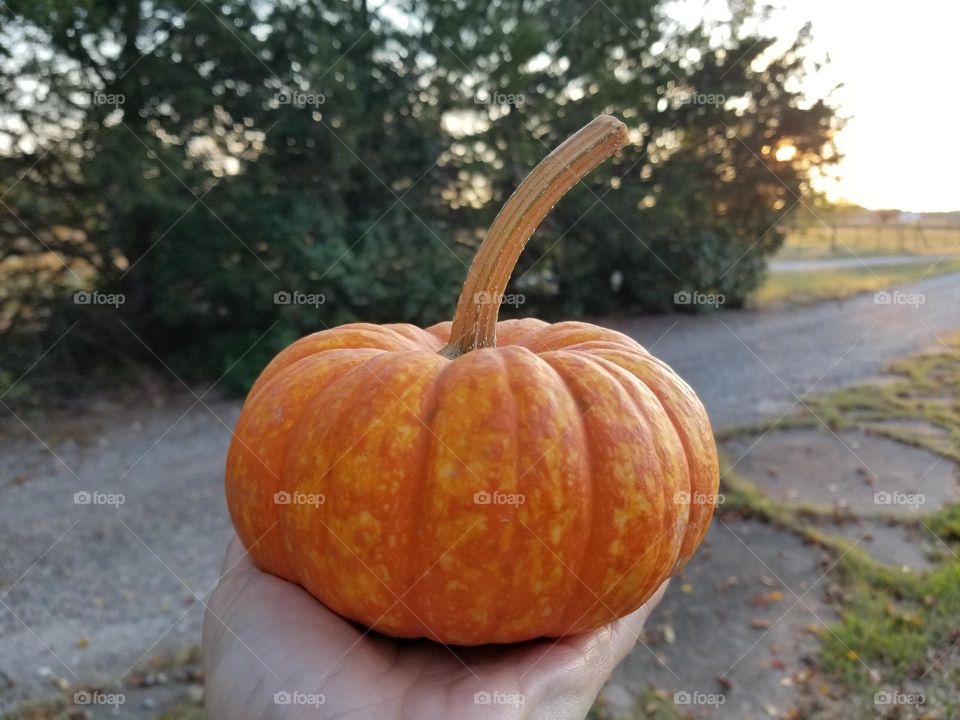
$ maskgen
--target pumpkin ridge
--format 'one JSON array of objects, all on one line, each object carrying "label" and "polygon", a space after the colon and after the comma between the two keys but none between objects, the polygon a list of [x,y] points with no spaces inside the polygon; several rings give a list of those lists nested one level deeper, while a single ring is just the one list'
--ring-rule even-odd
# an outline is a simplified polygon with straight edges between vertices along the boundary
[{"label": "pumpkin ridge", "polygon": [[[422,350],[439,351],[443,345],[435,342],[438,338],[425,330],[415,325],[407,323],[391,323],[380,326],[402,340],[404,344],[413,344],[415,347],[407,348],[398,348],[398,350]],[[410,334],[405,334],[401,329],[409,330]],[[429,345],[425,341],[429,341]]]},{"label": "pumpkin ridge", "polygon": [[[384,330],[382,326],[366,323],[352,323],[340,326],[312,333],[297,340],[274,357],[261,372],[250,391],[249,396],[257,395],[263,384],[277,374],[299,361],[328,350],[339,349],[359,350],[364,349],[379,349],[385,351],[393,351],[412,348],[397,347],[396,343],[397,335]],[[331,345],[314,348],[313,343],[328,341]]]},{"label": "pumpkin ridge", "polygon": [[[518,452],[517,492],[528,499],[533,495],[525,491],[536,478],[534,472],[547,456],[555,451],[562,451],[562,446],[571,442],[570,435],[577,429],[575,423],[581,419],[574,416],[573,423],[560,430],[560,434],[534,460],[520,475],[519,459],[523,452]],[[504,356],[516,355],[528,358],[531,364],[524,366],[524,372],[533,369],[548,375],[555,380],[558,392],[555,398],[563,398],[580,411],[569,386],[560,374],[538,354],[521,345],[511,345]],[[541,536],[528,527],[523,530],[548,550],[547,561],[563,573],[563,577],[552,593],[559,597],[567,597],[580,586],[580,580],[574,576],[569,562],[563,560],[563,548],[554,548]],[[558,624],[565,614],[563,609],[558,610],[553,602],[550,615],[540,621],[547,627]],[[577,507],[568,529],[575,536],[576,531],[583,526],[581,507]],[[518,374],[510,373],[510,390],[515,393],[515,386],[521,386],[528,379]],[[518,428],[516,437],[521,437],[519,427],[521,413],[518,409],[517,416]],[[563,410],[562,401],[556,401],[553,410]],[[564,490],[562,473],[558,479],[558,488]],[[575,564],[582,563],[582,557],[578,557]],[[576,446],[581,448],[584,443],[577,442]],[[522,408],[523,404],[517,401],[517,407]],[[585,457],[585,453],[580,452],[575,454]],[[511,366],[517,367],[519,362]],[[574,440],[582,439],[576,436]]]},{"label": "pumpkin ridge", "polygon": [[[545,325],[533,333],[523,342],[524,346],[538,353],[563,350],[586,343],[603,342],[609,343],[621,349],[647,352],[645,348],[627,335],[618,331],[593,325],[580,321],[567,320]],[[590,337],[573,339],[570,336],[576,333],[588,333]]]},{"label": "pumpkin ridge", "polygon": [[[262,456],[251,447],[247,440],[242,438],[238,431],[245,431],[245,427],[238,421],[237,427],[230,433],[233,437],[227,459],[225,483],[230,487],[229,479],[237,461],[236,453],[247,453],[252,456],[262,471],[276,480],[275,491],[284,491],[289,490],[282,484],[285,473],[287,450],[293,442],[296,433],[291,432],[284,434],[279,442],[284,446],[278,456],[276,471],[272,470]],[[286,553],[284,542],[280,528],[282,508],[273,503],[275,525],[263,531],[254,537],[241,537],[245,544],[256,545],[266,538],[268,533],[277,532],[281,535],[278,539],[279,557],[272,555],[270,564],[275,565],[270,570],[286,578],[295,576],[295,571],[283,572],[293,566]],[[269,378],[263,387],[276,390],[277,386],[294,380],[287,371],[296,367],[298,372],[314,372],[309,368],[318,363],[319,355],[308,356]],[[298,424],[306,411],[306,401],[292,407],[294,427]],[[340,379],[337,373],[330,373],[325,383],[315,389],[311,397],[315,396]],[[240,417],[250,417],[247,406],[255,407],[265,395],[249,396]],[[230,499],[237,490],[227,490],[228,507],[239,501]],[[350,349],[338,348],[353,357],[357,351]],[[371,359],[382,352],[370,348]],[[252,552],[251,557],[259,557],[259,552]],[[267,546],[260,546],[262,552]],[[249,532],[249,524],[245,529]],[[278,562],[282,567],[276,567]]]},{"label": "pumpkin ridge", "polygon": [[[601,356],[597,356],[582,350],[576,352],[587,359],[623,386],[616,376],[622,374],[634,379],[650,393],[650,397],[655,400],[662,413],[664,418],[676,437],[680,449],[679,460],[682,461],[681,479],[685,481],[689,492],[691,485],[691,476],[686,446],[670,415],[657,395],[643,380],[625,368]],[[637,592],[637,596],[649,597],[663,581],[670,577],[679,557],[690,521],[690,509],[684,519],[683,531],[674,541],[674,547],[670,554],[669,564],[651,587],[643,587]],[[659,477],[664,477],[669,466],[661,451],[662,443],[654,442],[654,450],[660,458]],[[625,390],[630,402],[636,407],[638,416],[647,421],[647,412],[631,391]],[[672,501],[668,493],[663,499],[668,509]],[[670,534],[665,528],[664,535],[677,535],[675,527]],[[664,493],[663,482],[658,484],[662,497]],[[633,572],[634,566],[627,573]]]},{"label": "pumpkin ridge", "polygon": [[263,384],[256,388],[256,392],[248,394],[247,400],[251,400],[261,395],[263,391],[274,385],[276,380],[286,376],[290,373],[298,370],[326,355],[334,353],[354,353],[368,351],[375,354],[370,359],[381,354],[394,351],[381,348],[347,347],[336,347],[324,348],[316,352],[306,355],[287,365],[280,368],[272,373]]},{"label": "pumpkin ridge", "polygon": [[[500,350],[495,353],[510,400],[510,408],[503,408],[503,412],[513,419],[511,434],[514,443],[513,486],[511,492],[520,494],[520,462],[521,450],[519,446],[519,419],[518,404],[507,357],[507,353]],[[509,562],[507,571],[498,573],[499,577],[499,591],[498,596],[503,602],[510,599],[507,591],[514,587],[514,580],[517,574],[519,563]],[[490,618],[492,629],[487,627],[485,634],[489,636],[495,636],[500,629],[497,617],[498,608],[494,606]],[[515,544],[515,536],[520,530],[515,528],[515,532],[511,535],[510,543]],[[520,513],[520,509],[516,508],[515,512]]]},{"label": "pumpkin ridge", "polygon": [[[602,364],[596,361],[595,357],[584,351],[571,350],[564,348],[561,352],[567,352],[582,358],[599,372],[609,378],[611,382],[621,388],[628,402],[635,410],[638,419],[646,425],[657,460],[657,477],[663,477],[664,464],[656,442],[650,429],[647,415],[619,377]],[[612,603],[608,596],[616,587],[609,587],[597,588],[594,592],[596,599],[577,622],[591,615],[601,605],[604,610],[611,611],[618,616],[623,610],[619,602]],[[666,526],[653,542],[642,550],[640,558],[644,558],[655,546],[659,546],[668,532]],[[625,581],[640,563],[639,558],[618,578],[617,583]],[[650,595],[665,577],[648,589],[646,585],[638,594],[642,595],[645,589]],[[657,483],[657,488],[663,497],[662,483]],[[659,553],[654,557],[659,560]],[[679,542],[676,549],[679,551]]]},{"label": "pumpkin ridge", "polygon": [[439,407],[437,390],[440,379],[451,367],[452,362],[445,362],[434,376],[431,382],[424,389],[421,399],[421,409],[424,415],[420,419],[421,429],[428,434],[424,441],[422,450],[418,459],[419,470],[415,475],[414,497],[418,499],[415,505],[415,511],[411,513],[410,522],[408,529],[411,552],[404,560],[404,586],[406,590],[401,594],[402,604],[408,605],[407,611],[411,616],[411,623],[417,630],[416,635],[425,635],[426,628],[421,619],[425,613],[422,604],[422,593],[417,590],[425,575],[414,577],[417,567],[411,558],[421,557],[421,546],[419,529],[422,525],[422,521],[426,499],[424,489],[430,485],[428,476],[431,471],[431,444],[439,438],[433,427],[433,423]]},{"label": "pumpkin ridge", "polygon": [[[317,408],[325,392],[335,384],[342,385],[347,377],[362,370],[370,371],[368,365],[392,352],[383,350],[338,376],[304,403],[301,419],[317,415]],[[328,522],[327,511],[329,504],[325,502],[317,505],[314,511],[320,514],[320,523],[322,539],[319,543],[321,547],[329,548],[333,542],[343,542],[333,536]],[[329,480],[333,467],[349,454],[354,445],[344,451],[324,470],[320,485],[329,492]],[[289,536],[288,523],[282,521],[285,514],[280,515],[280,526],[283,537],[283,548],[288,549],[296,546],[295,540]],[[305,565],[291,560],[288,552],[288,562],[295,570],[298,585],[306,588],[305,573]],[[287,468],[293,449],[297,445],[293,441],[294,435],[290,434],[281,464]],[[322,574],[328,577],[332,577],[329,561],[329,553],[320,553]],[[353,405],[352,398],[365,387],[363,383],[358,383],[354,393],[343,400],[344,411]],[[285,490],[291,494],[299,490],[294,487],[289,487]]]},{"label": "pumpkin ridge", "polygon": [[559,378],[576,406],[579,414],[577,421],[581,424],[584,438],[584,455],[587,468],[586,479],[590,486],[589,497],[589,509],[585,514],[587,518],[588,530],[575,570],[571,570],[573,577],[573,587],[566,597],[566,601],[557,621],[557,626],[565,626],[555,632],[550,632],[550,636],[559,637],[567,635],[579,619],[572,625],[568,626],[567,621],[571,607],[575,606],[578,595],[583,592],[583,587],[589,587],[582,578],[596,531],[596,525],[593,518],[596,505],[596,483],[594,479],[594,462],[590,435],[587,429],[586,417],[593,405],[583,411],[583,402],[573,387],[551,361],[559,351],[549,351],[542,354],[536,353],[551,369]]},{"label": "pumpkin ridge", "polygon": [[[427,364],[423,373],[418,373],[415,379],[404,386],[396,388],[392,385],[393,378],[385,379],[367,367],[377,384],[382,386],[395,400],[384,413],[378,415],[371,427],[378,424],[397,407],[414,415],[420,432],[424,430],[421,417],[424,405],[424,396],[435,387],[437,378],[451,363],[444,362],[439,366]],[[403,568],[400,574],[403,580],[399,585],[398,592],[369,568],[365,568],[378,583],[386,587],[392,599],[386,597],[383,617],[398,613],[402,619],[400,624],[404,626],[403,633],[415,636],[423,633],[423,625],[405,593],[409,587],[409,569],[413,564],[411,559],[415,554],[407,552],[401,554]],[[416,463],[420,468],[420,472],[414,472],[409,475],[417,486],[423,486],[423,468],[426,464],[429,453],[429,438],[422,438],[422,446],[416,456]],[[414,348],[387,352],[391,356],[387,362],[395,362],[403,356],[413,355],[434,360],[441,357],[429,348]],[[368,435],[366,430],[343,455],[347,454]],[[361,383],[352,397],[369,392]],[[421,385],[419,396],[413,397],[411,390]],[[415,521],[417,513],[410,513]],[[331,525],[325,522],[328,532]],[[411,536],[407,535],[406,539],[412,542]],[[409,532],[405,527],[403,534]],[[365,566],[363,558],[358,555]],[[436,367],[442,368],[437,372]]]},{"label": "pumpkin ridge", "polygon": [[[686,528],[680,544],[680,554],[671,574],[676,573],[689,558],[684,556],[684,548],[691,544],[690,554],[698,547],[709,525],[709,521],[694,522],[695,504],[694,493],[701,492],[699,488],[695,486],[697,478],[697,450],[694,446],[695,439],[682,421],[672,403],[664,401],[654,387],[644,382],[660,400],[683,445],[689,471],[688,478],[688,491],[691,497]],[[652,355],[641,356],[640,363],[648,363],[655,369],[662,382],[675,388],[678,394],[696,399],[696,395],[686,382],[681,378],[664,362]],[[600,356],[621,367],[628,372],[635,374],[631,368],[623,363],[622,350],[614,350],[612,357],[605,355]],[[714,494],[718,491],[717,482],[711,485]]]}]

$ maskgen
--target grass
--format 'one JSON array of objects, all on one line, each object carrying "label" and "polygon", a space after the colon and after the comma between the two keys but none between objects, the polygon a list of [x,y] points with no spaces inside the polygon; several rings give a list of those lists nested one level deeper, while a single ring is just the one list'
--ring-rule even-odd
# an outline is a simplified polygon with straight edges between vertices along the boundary
[{"label": "grass", "polygon": [[156,720],[208,720],[203,708],[189,701],[183,701],[160,716]]},{"label": "grass", "polygon": [[960,259],[951,258],[929,263],[911,263],[883,266],[837,268],[812,271],[769,272],[765,282],[756,292],[750,302],[751,307],[763,309],[788,305],[802,305],[828,300],[836,300],[867,292],[875,292],[922,279],[960,271]]},{"label": "grass", "polygon": [[960,464],[960,332],[939,339],[936,346],[892,364],[884,381],[850,386],[824,394],[804,397],[803,407],[774,421],[729,428],[718,434],[719,440],[730,440],[777,430],[826,425],[833,430],[859,430],[928,450]]},{"label": "grass", "polygon": [[689,716],[680,712],[674,703],[672,695],[658,689],[648,688],[641,698],[639,698],[634,709],[628,713],[613,713],[606,706],[601,696],[587,715],[587,720],[683,720]]},{"label": "grass", "polygon": [[[848,693],[847,701],[872,708],[872,695],[880,689],[921,688],[927,699],[917,718],[960,718],[957,690],[960,685],[960,624],[960,504],[953,504],[917,519],[879,518],[887,522],[913,526],[936,540],[942,552],[930,571],[905,574],[872,558],[849,540],[818,529],[811,519],[836,519],[830,509],[794,503],[772,502],[750,481],[726,471],[723,483],[726,500],[721,511],[745,514],[789,529],[833,552],[839,560],[832,576],[841,589],[836,607],[841,619],[820,634],[822,642],[819,663],[822,670]],[[884,381],[854,386],[805,399],[807,407],[775,423],[731,431],[729,437],[801,426],[818,427],[822,421],[835,430],[858,429],[922,448],[960,463],[960,333],[943,339],[936,347],[894,363]]]},{"label": "grass", "polygon": [[[928,573],[919,576],[880,571],[873,565],[863,563],[857,555],[844,556],[838,567],[845,598],[840,621],[822,634],[823,644],[821,655],[823,668],[846,687],[869,694],[878,686],[878,675],[894,686],[947,680],[947,688],[960,686],[960,666],[950,652],[952,644],[959,639],[956,617],[960,616],[960,561],[953,555]],[[931,688],[931,696],[938,691]]]},{"label": "grass", "polygon": [[[0,720],[80,720],[90,717],[88,707],[74,705],[73,699],[75,690],[82,690],[124,694],[128,704],[141,701],[135,688],[118,683],[104,688],[80,685],[71,687],[46,697],[35,698],[21,703],[8,712],[0,715]],[[139,665],[134,675],[141,673],[165,674],[170,678],[179,670],[190,668],[195,669],[200,667],[200,647],[192,645],[186,645],[151,657]],[[173,706],[157,715],[154,720],[207,720],[200,701],[193,697],[185,684],[182,688],[182,695]],[[124,717],[124,705],[120,705],[113,714]],[[198,682],[197,677],[192,674],[188,682]],[[173,685],[187,680],[168,680]],[[179,693],[172,696],[178,697]]]},{"label": "grass", "polygon": [[[53,697],[33,700],[23,703],[13,710],[0,716],[0,720],[80,720],[88,716],[82,714],[86,708],[76,706],[65,697],[60,695]],[[202,707],[186,698],[158,716],[155,720],[208,720]]]},{"label": "grass", "polygon": [[785,243],[777,255],[777,260],[807,259],[909,254],[939,256],[943,255],[960,254],[960,227],[905,226],[841,227],[830,228],[818,223],[804,231],[795,230],[788,233]]}]

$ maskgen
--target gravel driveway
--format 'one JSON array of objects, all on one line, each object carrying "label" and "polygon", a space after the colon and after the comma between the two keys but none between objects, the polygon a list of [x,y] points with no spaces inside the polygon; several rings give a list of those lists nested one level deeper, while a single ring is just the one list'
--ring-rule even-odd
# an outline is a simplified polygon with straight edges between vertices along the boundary
[{"label": "gravel driveway", "polygon": [[938,342],[938,338],[960,327],[960,274],[936,277],[880,294],[880,302],[870,293],[843,300],[773,312],[731,312],[714,314],[633,318],[610,322],[611,326],[634,337],[670,365],[693,386],[705,404],[716,428],[752,422],[783,413],[806,392],[838,386],[875,375],[894,359]]}]

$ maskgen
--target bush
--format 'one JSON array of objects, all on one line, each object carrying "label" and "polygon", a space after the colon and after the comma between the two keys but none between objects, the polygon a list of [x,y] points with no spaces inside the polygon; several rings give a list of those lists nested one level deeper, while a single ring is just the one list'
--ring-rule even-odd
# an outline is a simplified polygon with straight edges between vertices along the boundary
[{"label": "bush", "polygon": [[[834,114],[820,102],[802,109],[790,82],[801,73],[804,39],[759,71],[750,68],[771,43],[732,28],[731,39],[718,45],[707,28],[677,29],[659,18],[657,1],[618,0],[567,28],[577,3],[412,2],[403,10],[418,22],[403,23],[358,4],[258,4],[248,0],[220,3],[218,18],[203,5],[167,0],[157,3],[97,4],[9,2],[16,16],[2,28],[3,46],[21,48],[0,67],[0,111],[24,118],[0,159],[3,199],[11,213],[0,222],[0,269],[7,291],[0,299],[0,365],[16,375],[47,351],[43,365],[71,386],[94,365],[162,363],[185,379],[221,377],[233,389],[243,389],[273,353],[302,334],[352,320],[430,322],[450,317],[470,259],[495,213],[518,182],[547,152],[598,113],[615,111],[627,121],[637,145],[582,183],[554,210],[525,253],[509,289],[528,300],[513,313],[565,317],[622,311],[677,309],[673,295],[684,290],[725,295],[726,305],[738,306],[759,281],[766,257],[781,240],[771,228],[806,189],[807,176],[830,149]],[[789,142],[799,151],[791,163],[774,162],[770,149]],[[123,301],[75,303],[79,289]],[[277,292],[306,298],[306,304],[276,303]]]}]

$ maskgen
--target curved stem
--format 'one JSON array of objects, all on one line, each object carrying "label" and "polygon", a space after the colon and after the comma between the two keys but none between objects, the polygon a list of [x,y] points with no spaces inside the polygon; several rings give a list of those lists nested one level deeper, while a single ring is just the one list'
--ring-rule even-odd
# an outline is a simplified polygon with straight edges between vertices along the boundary
[{"label": "curved stem", "polygon": [[626,126],[614,117],[605,115],[596,118],[550,153],[521,183],[498,214],[476,254],[459,298],[451,330],[450,342],[440,353],[452,358],[476,349],[495,346],[496,325],[502,297],[520,254],[533,233],[553,206],[581,179],[628,142]]}]

